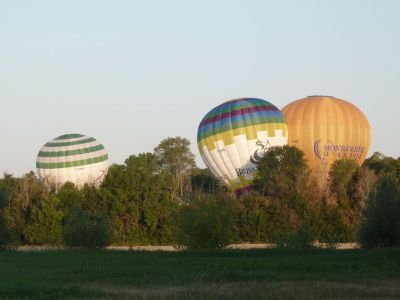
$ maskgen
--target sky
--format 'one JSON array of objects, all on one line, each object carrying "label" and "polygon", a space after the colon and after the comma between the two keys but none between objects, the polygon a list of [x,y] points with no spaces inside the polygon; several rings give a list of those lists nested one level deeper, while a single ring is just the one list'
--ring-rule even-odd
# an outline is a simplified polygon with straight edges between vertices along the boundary
[{"label": "sky", "polygon": [[203,167],[196,143],[197,127],[203,116],[214,107],[227,100],[242,97],[254,97],[267,100],[280,108],[297,99],[312,95],[329,95],[350,101],[363,111],[372,126],[372,143],[369,154],[378,151],[388,156],[400,157],[399,117],[400,113],[400,0],[343,0],[221,1],[215,0],[187,1],[55,0],[0,0],[0,135],[1,139],[0,174],[6,172],[19,176],[34,169],[38,150],[49,140],[66,133],[79,133],[92,136],[102,142],[109,154],[110,162],[122,164],[129,155],[152,151],[164,138],[178,136],[188,138],[198,166]]}]

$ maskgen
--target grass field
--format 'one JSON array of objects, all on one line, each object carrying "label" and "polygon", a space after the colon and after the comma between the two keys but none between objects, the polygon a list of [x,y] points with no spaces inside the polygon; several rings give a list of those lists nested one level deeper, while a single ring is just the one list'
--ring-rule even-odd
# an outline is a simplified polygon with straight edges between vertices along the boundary
[{"label": "grass field", "polygon": [[263,249],[265,250],[225,250],[166,252],[114,251],[99,250],[87,251],[44,251],[34,252],[0,251],[0,298],[55,299],[63,298],[72,299],[78,298],[101,299],[246,299],[308,299],[312,298],[335,299],[351,298],[386,299],[400,299],[400,249],[376,250],[325,250],[321,249],[299,250]]}]

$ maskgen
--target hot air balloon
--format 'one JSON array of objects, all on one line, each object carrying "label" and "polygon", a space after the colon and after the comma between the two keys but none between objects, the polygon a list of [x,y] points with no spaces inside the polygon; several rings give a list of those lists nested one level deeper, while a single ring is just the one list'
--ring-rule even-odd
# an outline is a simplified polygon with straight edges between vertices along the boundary
[{"label": "hot air balloon", "polygon": [[329,96],[310,96],[305,98],[297,100],[287,105],[282,109],[288,127],[289,145],[295,146],[304,151],[307,160],[310,168],[317,177],[321,178],[322,183],[326,180],[330,167],[335,160],[342,159],[352,159],[362,164],[369,150],[371,138],[371,129],[367,119],[363,113],[354,105],[344,100]]},{"label": "hot air balloon", "polygon": [[261,99],[251,98],[241,98],[228,101],[216,107],[206,114],[199,125],[198,132],[198,147],[202,158],[206,165],[213,174],[239,195],[250,188],[255,173],[257,169],[258,160],[262,157],[267,149],[271,146],[281,146],[287,144],[287,127],[282,112],[271,103]]},{"label": "hot air balloon", "polygon": [[67,182],[71,182],[81,188],[85,183],[99,185],[108,171],[108,155],[102,144],[98,142],[95,138],[79,134],[66,134],[58,137],[45,144],[40,150],[37,157],[36,164],[37,171],[39,178],[49,186],[53,186],[57,188]]}]

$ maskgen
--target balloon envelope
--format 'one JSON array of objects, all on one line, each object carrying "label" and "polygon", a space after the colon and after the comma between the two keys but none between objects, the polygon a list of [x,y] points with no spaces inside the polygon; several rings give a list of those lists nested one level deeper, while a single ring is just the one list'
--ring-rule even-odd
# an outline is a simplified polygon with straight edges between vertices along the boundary
[{"label": "balloon envelope", "polygon": [[369,150],[371,138],[371,130],[367,119],[363,113],[354,105],[346,101],[330,96],[310,96],[305,98],[297,100],[287,105],[282,109],[288,126],[289,144],[295,146],[304,151],[305,157],[308,161],[309,166],[315,175],[321,175],[325,180],[333,162],[338,159],[352,159],[361,164],[364,160]]},{"label": "balloon envelope", "polygon": [[198,147],[203,160],[212,173],[230,188],[238,192],[250,186],[257,168],[258,161],[270,146],[281,146],[287,144],[287,127],[282,112],[271,103],[261,99],[251,98],[241,98],[228,101],[216,107],[206,114],[199,125],[198,132]]},{"label": "balloon envelope", "polygon": [[45,144],[40,150],[37,157],[36,164],[37,172],[40,178],[48,185],[58,187],[67,182],[71,182],[80,187],[86,183],[96,185],[100,184],[107,172],[108,168],[108,155],[102,144],[98,142],[95,138],[79,134],[66,134],[58,137]]}]

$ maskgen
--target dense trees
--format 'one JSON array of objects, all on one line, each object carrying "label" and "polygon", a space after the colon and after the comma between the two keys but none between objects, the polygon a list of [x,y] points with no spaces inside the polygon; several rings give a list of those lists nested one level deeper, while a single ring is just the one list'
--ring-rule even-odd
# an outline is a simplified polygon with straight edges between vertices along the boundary
[{"label": "dense trees", "polygon": [[258,167],[258,171],[254,183],[255,188],[265,196],[275,198],[283,198],[304,196],[306,191],[310,172],[307,166],[307,163],[304,158],[304,153],[300,150],[292,146],[284,146],[282,147],[271,147],[260,161]]},{"label": "dense trees", "polygon": [[372,170],[379,176],[386,176],[384,175],[393,176],[396,180],[398,184],[400,180],[400,157],[396,159],[391,157],[387,157],[379,152],[375,152],[371,157],[366,159],[364,163],[365,166]]},{"label": "dense trees", "polygon": [[192,200],[190,205],[183,205],[181,209],[178,221],[180,226],[177,237],[177,242],[190,248],[221,248],[233,242],[237,241],[236,215],[234,199],[226,195],[218,195],[218,197],[213,197],[209,195],[196,195]]},{"label": "dense trees", "polygon": [[266,215],[268,231],[267,236],[268,241],[276,241],[285,235],[292,234],[304,228],[304,222],[307,218],[310,209],[310,205],[306,197],[310,173],[304,158],[304,153],[295,147],[287,146],[281,147],[273,147],[269,149],[261,160],[258,167],[258,172],[254,184],[255,189],[261,193],[267,202],[266,209]]},{"label": "dense trees", "polygon": [[333,244],[340,242],[355,241],[358,233],[362,244],[369,247],[399,245],[399,209],[400,161],[376,153],[361,166],[350,160],[338,160],[330,170],[328,184],[323,189],[309,170],[303,153],[295,147],[271,147],[259,162],[253,191],[237,197],[212,176],[208,169],[196,168],[187,138],[166,138],[150,153],[131,155],[123,164],[110,166],[108,174],[100,187],[88,186],[79,189],[69,182],[55,192],[46,188],[31,171],[20,178],[7,174],[0,180],[0,245],[19,245],[23,244],[48,245],[64,245],[74,247],[102,247],[109,244],[119,245],[162,244],[186,245],[192,248],[221,247],[234,242],[270,242],[285,246],[303,246],[315,241]]},{"label": "dense trees", "polygon": [[185,201],[192,190],[190,185],[192,172],[195,167],[194,154],[189,150],[190,142],[185,138],[177,137],[164,139],[154,150],[154,152],[161,170],[166,171],[172,176],[172,198],[181,201]]},{"label": "dense trees", "polygon": [[62,244],[61,223],[64,212],[60,208],[60,199],[55,195],[44,195],[33,203],[30,209],[30,212],[24,232],[27,242],[31,244],[49,244],[58,245]]},{"label": "dense trees", "polygon": [[149,153],[144,153],[137,156],[133,155],[126,160],[124,167],[115,166],[107,176],[102,186],[103,189],[110,191],[112,200],[110,210],[113,216],[115,226],[114,235],[116,243],[133,244],[147,243],[152,244],[167,243],[172,241],[174,233],[174,218],[170,217],[174,214],[178,204],[173,197],[174,193],[173,176],[159,164],[156,155]]},{"label": "dense trees", "polygon": [[6,209],[8,202],[8,195],[6,190],[3,186],[4,184],[4,180],[2,180],[1,182],[0,180],[1,185],[0,186],[0,246],[5,245],[7,245],[11,240],[11,232],[7,225],[8,225],[6,221],[7,216]]},{"label": "dense trees", "polygon": [[269,225],[273,223],[268,219],[267,208],[270,202],[264,197],[256,192],[250,192],[237,199],[237,204],[238,220],[237,225],[239,237],[239,240],[249,242],[256,243],[265,242],[268,235],[269,235],[270,231]]},{"label": "dense trees", "polygon": [[6,232],[0,239],[4,239],[15,244],[25,243],[28,242],[24,233],[32,204],[39,200],[43,196],[46,191],[46,189],[43,184],[39,181],[33,172],[29,172],[20,178],[16,178],[9,174],[4,174],[4,178],[0,182],[0,197],[2,198],[0,201],[0,232],[2,227]]},{"label": "dense trees", "polygon": [[371,193],[369,198],[368,205],[364,211],[364,221],[361,226],[359,234],[361,244],[365,247],[381,247],[400,246],[400,223],[399,219],[400,211],[400,187],[398,184],[398,179],[392,176],[386,175],[380,179],[376,190]]}]

